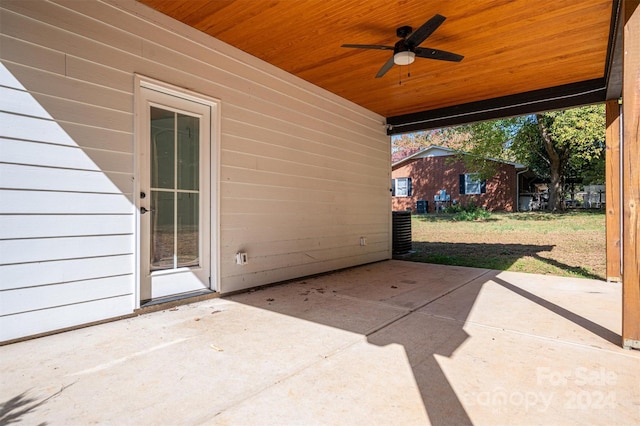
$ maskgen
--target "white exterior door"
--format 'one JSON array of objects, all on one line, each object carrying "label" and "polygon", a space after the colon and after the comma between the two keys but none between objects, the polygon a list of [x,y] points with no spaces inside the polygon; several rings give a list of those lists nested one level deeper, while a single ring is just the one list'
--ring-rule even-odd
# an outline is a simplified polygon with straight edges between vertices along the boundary
[{"label": "white exterior door", "polygon": [[138,109],[138,165],[139,189],[137,206],[139,210],[139,275],[140,279],[139,300],[143,301],[210,288],[211,274],[211,133],[212,109],[210,105],[147,87],[140,87]]}]

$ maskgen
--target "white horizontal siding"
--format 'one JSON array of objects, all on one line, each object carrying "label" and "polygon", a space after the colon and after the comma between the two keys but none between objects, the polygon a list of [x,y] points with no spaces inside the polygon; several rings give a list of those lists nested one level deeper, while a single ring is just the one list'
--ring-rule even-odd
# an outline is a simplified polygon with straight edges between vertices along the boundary
[{"label": "white horizontal siding", "polygon": [[116,296],[130,296],[132,292],[131,275],[121,275],[87,281],[64,282],[66,283],[16,289],[3,291],[0,303],[0,316],[12,315],[27,312],[80,303],[90,300],[102,299]]},{"label": "white horizontal siding", "polygon": [[[2,152],[2,160],[7,163],[66,169],[71,169],[97,172],[102,171],[113,173],[122,173],[131,175],[133,171],[133,157],[132,153],[98,150],[62,145],[8,139],[0,137],[0,152]],[[91,159],[96,156],[100,162],[100,167]]]},{"label": "white horizontal siding", "polygon": [[[135,245],[133,207],[131,199],[133,184],[133,112],[132,75],[99,66],[90,66],[81,58],[70,61],[65,49],[52,49],[48,43],[38,43],[42,36],[52,36],[62,43],[74,44],[77,37],[58,29],[67,25],[89,26],[87,20],[72,21],[79,17],[57,7],[52,9],[44,2],[24,6],[37,15],[43,11],[56,25],[44,24],[37,19],[2,10],[0,97],[0,231],[0,341],[129,313],[133,309],[135,291],[133,249]],[[108,72],[99,72],[102,82],[89,72],[86,79],[69,77],[67,67],[73,72],[108,70],[116,77],[111,79]],[[30,41],[23,32],[36,31],[39,36]],[[12,3],[20,9],[23,5]]]},{"label": "white horizontal siding", "polygon": [[112,235],[133,234],[133,223],[131,215],[109,215],[105,214],[95,215],[79,215],[58,214],[54,215],[3,215],[0,224],[0,240],[17,239],[80,236]]},{"label": "white horizontal siding", "polygon": [[17,314],[0,317],[1,324],[0,331],[0,340],[4,341],[51,331],[107,319],[131,313],[134,309],[131,295],[122,295],[96,300],[86,300],[81,303],[52,307],[45,309],[24,312]]},{"label": "white horizontal siding", "polygon": [[[375,235],[380,232],[381,223],[386,223],[383,219],[378,224],[373,221],[365,226],[358,226],[356,231],[360,231],[362,235],[355,232],[351,224],[328,224],[316,227],[312,230],[307,230],[308,226],[302,222],[296,226],[295,224],[286,224],[279,226],[271,226],[255,227],[255,232],[252,241],[255,244],[260,244],[272,242],[276,243],[280,241],[294,241],[300,239],[300,234],[304,233],[306,238],[313,239],[320,239],[332,233],[339,235],[351,235],[356,236]],[[243,239],[236,239],[243,235],[237,231],[243,229],[240,222],[236,228],[230,226],[222,232],[221,241],[230,246],[238,246],[243,244]]]},{"label": "white horizontal siding", "polygon": [[[64,76],[58,73],[52,73],[26,66],[17,64],[8,64],[7,68],[15,75],[19,75],[24,79],[29,81],[29,93],[34,96],[42,95],[47,96],[61,97],[84,104],[96,105],[115,110],[130,112],[133,99],[131,92],[123,89],[130,89],[132,79],[127,75],[126,85],[113,84],[119,88],[107,87],[103,85],[110,80],[103,81],[100,85],[97,80],[90,82],[68,78],[69,73],[67,69]],[[90,68],[87,72],[94,72],[96,68]]]},{"label": "white horizontal siding", "polygon": [[65,64],[66,58],[64,53],[56,51],[14,38],[5,35],[5,26],[7,19],[5,12],[0,9],[0,18],[3,24],[0,35],[0,45],[3,59],[30,66],[42,70],[46,70],[50,72],[56,72],[62,75],[65,73]]},{"label": "white horizontal siding", "polygon": [[133,213],[131,202],[127,195],[119,194],[99,194],[85,193],[20,190],[0,190],[0,214],[128,214]]},{"label": "white horizontal siding", "polygon": [[[316,144],[327,145],[347,151],[363,154],[379,155],[387,153],[385,148],[364,135],[359,135],[353,131],[349,132],[343,131],[333,123],[306,116],[284,108],[277,108],[272,111],[273,105],[260,99],[249,98],[247,107],[241,107],[234,105],[229,105],[225,110],[223,132],[226,133],[226,126],[230,126],[226,120],[231,120],[242,123],[249,123],[254,127],[263,128],[267,130],[275,130],[286,135],[292,135],[299,140],[312,141]],[[262,107],[271,114],[268,114],[254,110],[256,104]],[[294,122],[293,119],[297,116],[299,120]],[[246,130],[241,134],[247,134]],[[380,126],[381,132],[384,127]]]},{"label": "white horizontal siding", "polygon": [[122,255],[60,260],[43,262],[7,265],[0,268],[0,290],[4,290],[74,282],[91,280],[95,277],[106,277],[122,275],[132,275],[134,271],[134,259],[132,254]]},{"label": "white horizontal siding", "polygon": [[[112,174],[96,171],[77,170],[15,164],[0,164],[0,180],[4,187],[15,189],[23,189],[77,192],[87,192],[117,194],[121,190],[113,183],[120,177],[116,174]],[[128,180],[125,175],[124,179],[130,181],[130,174]]]},{"label": "white horizontal siding", "polygon": [[[346,257],[360,252],[348,252],[350,244],[359,244],[360,239],[360,235],[347,232],[339,236],[326,236],[312,237],[304,239],[297,238],[295,239],[275,241],[268,241],[253,243],[248,253],[250,256],[252,265],[247,266],[249,270],[254,268],[259,271],[265,268],[253,266],[261,261],[269,261],[269,258],[279,258],[283,255],[297,254],[301,254],[306,257],[305,262],[324,260],[325,258],[333,256],[330,251],[335,250],[342,250]],[[371,234],[366,238],[367,246],[385,243],[384,234]],[[362,247],[360,251],[366,251],[365,247]],[[265,269],[270,269],[276,266],[272,264],[271,267]],[[239,267],[239,272],[243,269]]]},{"label": "white horizontal siding", "polygon": [[356,164],[353,165],[354,170],[348,167],[340,167],[339,162],[319,166],[310,161],[303,163],[292,160],[285,160],[274,158],[270,158],[243,153],[226,151],[222,155],[223,161],[229,165],[224,167],[232,167],[251,170],[257,173],[285,176],[303,176],[310,181],[329,181],[333,183],[341,185],[346,182],[349,185],[370,185],[375,186],[381,182],[375,173],[375,169],[371,170],[363,166]]},{"label": "white horizontal siding", "polygon": [[[68,7],[46,7],[34,8],[22,1],[8,1],[6,7],[19,14],[27,16],[31,19],[55,27],[55,31],[65,32],[85,38],[92,47],[101,44],[107,44],[112,47],[140,56],[142,49],[142,40],[126,31],[117,31],[112,27],[106,24],[100,19],[95,19],[73,10],[74,6],[71,2]],[[78,47],[88,46],[83,44]],[[60,39],[59,43],[65,42]]]},{"label": "white horizontal siding", "polygon": [[20,140],[44,142],[68,145],[76,145],[70,136],[65,132],[63,128],[52,120],[42,119],[20,115],[10,114],[0,111],[0,122],[1,136]]},{"label": "white horizontal siding", "polygon": [[[331,162],[348,162],[352,163],[363,162],[371,168],[386,167],[387,163],[384,159],[371,154],[377,151],[367,151],[368,146],[358,146],[354,148],[347,140],[337,141],[328,137],[326,141],[316,138],[304,139],[301,128],[293,133],[285,133],[282,128],[272,129],[257,126],[252,122],[238,122],[234,120],[225,120],[224,127],[225,140],[229,141],[226,149],[240,151],[249,152],[255,155],[276,156],[280,158],[290,158],[302,155],[317,156]],[[253,150],[247,151],[246,146],[251,146]],[[314,144],[304,144],[308,140]]]},{"label": "white horizontal siding", "polygon": [[[4,339],[45,331],[34,323],[52,321],[44,328],[53,329],[129,313],[134,305],[135,279],[134,136],[134,72],[219,99],[222,103],[220,161],[212,171],[219,180],[220,225],[218,290],[224,292],[388,258],[390,254],[389,145],[382,118],[131,0],[82,1],[62,0],[32,2],[3,0],[0,6],[0,53],[4,69],[0,69],[0,100],[0,138],[0,254],[0,298],[5,291],[10,303],[0,321]],[[233,264],[234,253],[241,248],[250,252],[250,264],[243,267]],[[367,237],[367,246],[359,246],[360,236]]]},{"label": "white horizontal siding", "polygon": [[132,253],[131,235],[110,235],[108,236],[66,237],[56,238],[22,239],[0,241],[0,250],[3,254],[2,259],[2,264],[9,264],[50,261],[54,260],[82,258],[117,255],[128,254]]},{"label": "white horizontal siding", "polygon": [[65,121],[77,123],[80,122],[89,126],[109,129],[124,132],[133,132],[133,126],[131,118],[132,114],[132,104],[128,105],[128,111],[121,111],[76,101],[68,100],[52,96],[39,94],[35,94],[35,99],[55,117],[63,117]]},{"label": "white horizontal siding", "polygon": [[[342,257],[338,257],[334,256],[329,260],[322,262],[305,262],[304,255],[301,254],[292,256],[289,263],[285,263],[282,267],[272,269],[268,269],[257,272],[247,272],[236,265],[229,263],[222,263],[229,271],[229,275],[226,279],[229,286],[241,288],[245,286],[250,287],[261,285],[262,282],[275,282],[287,280],[293,278],[326,272],[328,270],[336,270],[349,267],[355,265],[359,265],[374,262],[380,260],[379,255],[375,252],[363,250],[360,254],[355,254],[351,249],[350,256]],[[238,271],[244,271],[233,275],[234,268]]]},{"label": "white horizontal siding", "polygon": [[3,110],[10,111],[15,114],[31,115],[32,116],[50,119],[51,117],[44,107],[36,102],[33,102],[33,96],[27,92],[13,89],[0,87],[0,99],[3,99],[1,106]]}]

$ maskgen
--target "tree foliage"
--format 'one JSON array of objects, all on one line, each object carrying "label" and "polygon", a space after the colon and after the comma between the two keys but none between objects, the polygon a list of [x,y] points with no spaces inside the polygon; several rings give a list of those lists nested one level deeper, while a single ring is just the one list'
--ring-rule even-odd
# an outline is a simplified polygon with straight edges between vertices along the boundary
[{"label": "tree foliage", "polygon": [[604,182],[605,131],[606,127],[604,105],[591,105],[567,110],[555,111],[524,117],[518,131],[513,140],[511,149],[514,153],[518,161],[529,166],[540,176],[549,180],[549,210],[563,210],[564,195],[563,190],[566,178],[574,178],[586,184]]},{"label": "tree foliage", "polygon": [[521,117],[474,123],[447,129],[446,133],[451,137],[461,134],[458,159],[462,160],[468,170],[479,174],[481,179],[488,179],[496,174],[498,165],[495,160],[515,162],[517,158],[515,153],[509,148],[520,127]]},{"label": "tree foliage", "polygon": [[392,138],[392,164],[422,149],[433,145],[447,147],[456,150],[462,150],[464,146],[464,142],[470,135],[465,135],[462,131],[458,132],[452,132],[447,129],[436,129],[434,130],[398,135]]}]

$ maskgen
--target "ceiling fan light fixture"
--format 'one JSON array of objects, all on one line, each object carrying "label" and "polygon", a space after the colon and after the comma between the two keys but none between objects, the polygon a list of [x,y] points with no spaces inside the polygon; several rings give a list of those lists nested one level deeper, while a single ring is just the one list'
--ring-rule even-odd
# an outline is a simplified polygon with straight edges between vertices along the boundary
[{"label": "ceiling fan light fixture", "polygon": [[415,53],[407,50],[408,51],[401,51],[394,54],[394,63],[397,65],[402,65],[400,66],[408,65],[414,62],[415,60]]}]

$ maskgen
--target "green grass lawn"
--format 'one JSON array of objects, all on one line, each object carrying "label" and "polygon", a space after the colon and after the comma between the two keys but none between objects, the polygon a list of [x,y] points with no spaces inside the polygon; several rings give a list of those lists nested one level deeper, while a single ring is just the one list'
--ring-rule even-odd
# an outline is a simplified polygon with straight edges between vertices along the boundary
[{"label": "green grass lawn", "polygon": [[408,260],[422,262],[554,275],[606,279],[605,248],[605,215],[603,211],[574,210],[564,213],[528,212],[516,213],[494,213],[485,221],[455,221],[453,215],[433,214],[412,217],[413,252],[401,258]]}]

